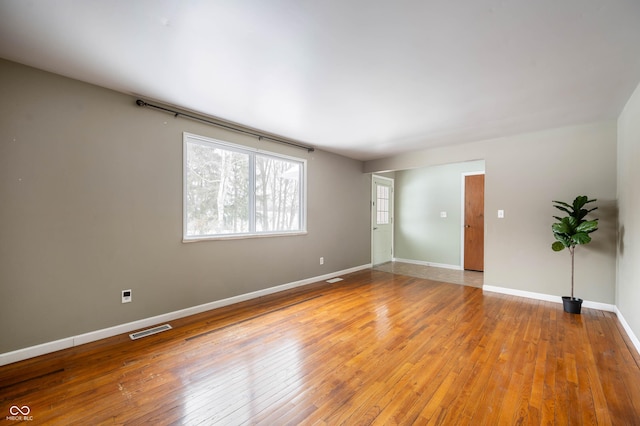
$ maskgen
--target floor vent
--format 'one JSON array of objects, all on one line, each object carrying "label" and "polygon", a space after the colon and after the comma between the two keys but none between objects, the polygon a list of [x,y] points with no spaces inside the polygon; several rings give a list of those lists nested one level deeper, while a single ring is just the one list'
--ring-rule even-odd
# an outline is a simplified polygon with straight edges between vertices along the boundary
[{"label": "floor vent", "polygon": [[129,335],[132,340],[134,340],[142,338],[151,335],[166,331],[172,328],[169,324],[165,324],[160,326],[155,327],[145,330],[133,333]]},{"label": "floor vent", "polygon": [[326,282],[330,283],[334,283],[344,280],[341,278],[333,278],[326,281]]}]

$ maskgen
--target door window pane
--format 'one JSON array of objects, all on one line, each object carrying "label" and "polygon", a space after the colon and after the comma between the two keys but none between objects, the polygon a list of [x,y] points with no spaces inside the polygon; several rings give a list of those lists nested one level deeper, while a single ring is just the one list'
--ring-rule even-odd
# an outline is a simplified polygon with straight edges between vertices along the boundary
[{"label": "door window pane", "polygon": [[379,225],[390,224],[390,218],[389,193],[390,187],[382,185],[377,185],[376,209],[377,217],[377,224]]}]

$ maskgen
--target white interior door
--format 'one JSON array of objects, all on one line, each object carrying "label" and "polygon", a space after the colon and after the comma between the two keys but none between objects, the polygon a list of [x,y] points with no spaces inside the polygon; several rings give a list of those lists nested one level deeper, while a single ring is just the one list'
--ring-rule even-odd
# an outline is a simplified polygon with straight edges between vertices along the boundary
[{"label": "white interior door", "polygon": [[393,180],[391,179],[373,175],[372,181],[372,221],[372,264],[377,265],[391,261],[393,256]]}]

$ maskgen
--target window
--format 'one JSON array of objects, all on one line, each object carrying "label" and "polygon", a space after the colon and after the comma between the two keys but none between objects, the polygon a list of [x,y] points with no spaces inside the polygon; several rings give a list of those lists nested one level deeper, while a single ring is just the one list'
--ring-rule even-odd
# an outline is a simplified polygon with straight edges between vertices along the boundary
[{"label": "window", "polygon": [[389,202],[390,198],[389,193],[390,187],[383,185],[377,185],[376,216],[377,218],[376,223],[380,225],[390,223],[390,207]]},{"label": "window", "polygon": [[184,157],[184,240],[298,233],[305,232],[305,193],[306,161],[185,133],[183,141]]}]

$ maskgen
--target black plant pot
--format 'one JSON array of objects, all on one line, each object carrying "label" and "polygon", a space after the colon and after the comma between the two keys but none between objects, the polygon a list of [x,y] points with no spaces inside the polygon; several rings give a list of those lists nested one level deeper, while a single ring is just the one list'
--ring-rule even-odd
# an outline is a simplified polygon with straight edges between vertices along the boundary
[{"label": "black plant pot", "polygon": [[583,300],[578,298],[572,298],[568,296],[562,296],[564,311],[568,313],[577,314],[581,314],[581,307]]}]

